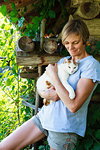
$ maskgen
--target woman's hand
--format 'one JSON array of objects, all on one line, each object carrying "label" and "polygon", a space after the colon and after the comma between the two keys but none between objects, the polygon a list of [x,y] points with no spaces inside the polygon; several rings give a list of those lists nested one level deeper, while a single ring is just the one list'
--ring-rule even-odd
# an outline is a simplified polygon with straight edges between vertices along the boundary
[{"label": "woman's hand", "polygon": [[38,92],[41,97],[49,100],[56,101],[59,99],[59,98],[54,87],[53,86],[46,91],[40,91]]}]

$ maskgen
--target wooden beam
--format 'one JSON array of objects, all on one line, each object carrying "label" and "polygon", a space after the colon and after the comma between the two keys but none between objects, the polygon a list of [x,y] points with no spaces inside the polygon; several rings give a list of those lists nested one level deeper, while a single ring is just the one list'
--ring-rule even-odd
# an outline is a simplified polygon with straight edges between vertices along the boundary
[{"label": "wooden beam", "polygon": [[[35,105],[33,105],[29,103],[24,100],[22,100],[22,104],[35,110]],[[38,108],[38,111],[40,111],[40,108]]]},{"label": "wooden beam", "polygon": [[[55,63],[59,61],[62,57],[63,57],[65,56],[56,55],[58,54],[54,55],[56,54],[51,55],[43,54],[37,55],[39,54],[35,54],[32,56],[16,56],[16,61],[17,65],[22,66],[32,66],[37,65],[37,66],[41,65],[39,66],[46,65],[47,65],[51,63]],[[99,56],[94,57],[100,62],[100,56]]]},{"label": "wooden beam", "polygon": [[56,54],[51,55],[43,54],[37,55],[39,54],[35,54],[32,56],[24,56],[26,57],[20,56],[16,56],[16,61],[17,65],[22,66],[27,66],[40,65],[40,66],[43,65],[47,65],[51,63],[55,63],[59,61],[57,60],[59,60],[64,56],[54,55]]},{"label": "wooden beam", "polygon": [[23,73],[20,73],[21,78],[33,79],[38,77],[40,75],[37,73],[27,73],[21,72]]}]

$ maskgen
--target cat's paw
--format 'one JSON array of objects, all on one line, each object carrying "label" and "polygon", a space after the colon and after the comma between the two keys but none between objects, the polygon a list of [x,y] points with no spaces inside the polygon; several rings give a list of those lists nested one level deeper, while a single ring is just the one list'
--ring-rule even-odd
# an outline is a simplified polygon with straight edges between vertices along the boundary
[{"label": "cat's paw", "polygon": [[72,94],[71,92],[69,95],[69,97],[72,101],[75,97],[75,93]]}]

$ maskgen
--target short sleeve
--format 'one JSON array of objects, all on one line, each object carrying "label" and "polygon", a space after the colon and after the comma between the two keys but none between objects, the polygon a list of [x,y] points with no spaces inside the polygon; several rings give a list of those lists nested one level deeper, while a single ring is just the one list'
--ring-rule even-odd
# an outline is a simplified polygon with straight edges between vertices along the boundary
[{"label": "short sleeve", "polygon": [[85,64],[81,71],[81,78],[86,78],[94,80],[92,81],[94,82],[99,81],[100,83],[100,63],[97,61],[91,61],[93,62],[89,62],[85,63]]}]

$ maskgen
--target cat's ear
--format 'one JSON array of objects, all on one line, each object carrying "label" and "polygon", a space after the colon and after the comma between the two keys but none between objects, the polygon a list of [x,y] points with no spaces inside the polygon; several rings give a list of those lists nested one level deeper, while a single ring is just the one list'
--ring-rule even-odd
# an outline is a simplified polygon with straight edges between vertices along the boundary
[{"label": "cat's ear", "polygon": [[71,61],[66,58],[64,58],[64,62],[62,63],[71,63],[69,62]]}]

